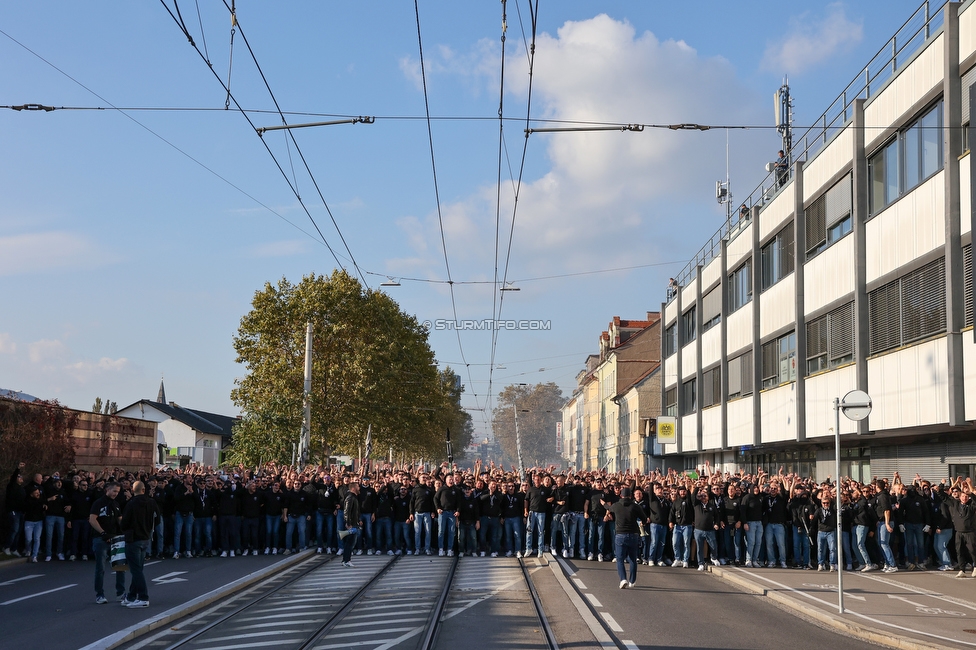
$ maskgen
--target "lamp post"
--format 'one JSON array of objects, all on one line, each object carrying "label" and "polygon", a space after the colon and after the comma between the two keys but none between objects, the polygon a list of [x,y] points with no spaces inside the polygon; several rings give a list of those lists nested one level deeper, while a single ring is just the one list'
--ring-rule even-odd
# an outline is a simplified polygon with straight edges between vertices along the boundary
[{"label": "lamp post", "polygon": [[862,420],[868,416],[872,409],[872,400],[868,394],[859,390],[848,391],[843,399],[835,398],[833,402],[835,420],[834,424],[835,450],[836,502],[836,537],[838,581],[838,608],[840,614],[844,614],[843,589],[843,568],[844,564],[842,538],[842,510],[840,464],[840,414],[842,410],[845,416],[852,421]]}]

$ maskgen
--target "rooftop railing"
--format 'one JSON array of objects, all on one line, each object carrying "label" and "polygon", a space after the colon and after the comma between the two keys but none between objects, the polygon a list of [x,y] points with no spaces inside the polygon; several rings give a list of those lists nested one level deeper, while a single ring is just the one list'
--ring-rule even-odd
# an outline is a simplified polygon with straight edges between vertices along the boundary
[{"label": "rooftop railing", "polygon": [[[940,34],[944,23],[943,8],[948,0],[925,0],[921,5],[857,75],[814,123],[795,140],[788,157],[791,162],[809,160],[840,131],[847,126],[853,115],[853,104],[858,99],[868,99],[873,96],[926,45]],[[733,240],[748,223],[751,213],[735,212],[699,251],[675,279],[679,287],[685,286],[696,277],[698,267],[706,265],[718,255],[722,240]],[[748,209],[768,203],[778,192],[782,185],[774,170],[768,173],[742,204]],[[669,290],[668,303],[675,297]]]}]

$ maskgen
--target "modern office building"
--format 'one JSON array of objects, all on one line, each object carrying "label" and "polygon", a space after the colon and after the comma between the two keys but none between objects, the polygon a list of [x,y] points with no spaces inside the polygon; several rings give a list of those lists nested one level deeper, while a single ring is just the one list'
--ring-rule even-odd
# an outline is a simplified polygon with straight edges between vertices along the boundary
[{"label": "modern office building", "polygon": [[969,125],[976,78],[976,8],[971,0],[962,2],[927,1],[838,96],[812,129],[791,139],[788,173],[774,171],[677,277],[677,289],[660,308],[664,320],[662,398],[664,414],[677,417],[677,443],[663,445],[663,462],[692,469],[707,460],[724,469],[777,471],[780,466],[821,480],[834,473],[834,400],[857,388],[870,394],[873,411],[859,423],[840,417],[842,475],[864,480],[898,471],[909,479],[917,472],[930,479],[976,474],[976,348],[973,329],[972,232],[976,229]]}]

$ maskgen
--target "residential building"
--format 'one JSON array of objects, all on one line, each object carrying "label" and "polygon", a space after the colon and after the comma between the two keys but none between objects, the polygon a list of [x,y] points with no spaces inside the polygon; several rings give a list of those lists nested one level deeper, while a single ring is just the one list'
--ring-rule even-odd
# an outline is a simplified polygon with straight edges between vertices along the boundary
[{"label": "residential building", "polygon": [[588,356],[584,369],[577,376],[577,390],[562,409],[563,432],[569,431],[566,455],[578,469],[589,470],[607,468],[613,471],[645,468],[642,436],[646,430],[646,422],[657,416],[660,402],[659,374],[660,362],[660,314],[648,311],[646,320],[626,320],[615,316],[599,337],[600,354]]},{"label": "residential building", "polygon": [[678,291],[662,308],[664,322],[662,398],[665,414],[677,417],[677,443],[662,447],[668,463],[691,468],[710,460],[718,468],[777,471],[780,466],[822,479],[834,473],[834,401],[854,389],[866,391],[873,400],[871,416],[857,423],[841,416],[842,474],[863,480],[899,472],[907,478],[918,472],[930,479],[976,474],[976,348],[973,329],[972,233],[976,226],[969,125],[976,78],[976,8],[971,0],[963,3],[927,1],[860,71],[810,130],[793,139],[788,176],[768,178],[677,277]]},{"label": "residential building", "polygon": [[156,423],[156,433],[157,463],[172,466],[185,466],[191,463],[216,467],[224,462],[226,452],[231,446],[233,425],[238,421],[239,417],[221,415],[183,407],[173,401],[166,403],[164,386],[162,380],[156,401],[144,399],[118,410],[117,415]]}]

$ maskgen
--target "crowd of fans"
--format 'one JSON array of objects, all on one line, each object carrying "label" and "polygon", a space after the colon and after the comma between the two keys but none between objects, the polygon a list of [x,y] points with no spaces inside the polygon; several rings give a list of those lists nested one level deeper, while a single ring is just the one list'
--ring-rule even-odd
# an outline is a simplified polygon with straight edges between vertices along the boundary
[{"label": "crowd of fans", "polygon": [[[346,529],[343,504],[351,484],[358,484],[359,528],[355,554],[523,556],[546,552],[580,560],[612,561],[616,523],[606,513],[627,487],[642,510],[639,562],[649,565],[705,569],[708,563],[755,567],[837,570],[836,481],[818,481],[783,472],[729,473],[703,468],[702,473],[573,471],[533,468],[523,473],[492,464],[466,469],[447,466],[387,465],[354,472],[338,466],[296,468],[270,463],[258,469],[198,467],[129,472],[117,468],[26,476],[23,464],[12,474],[5,493],[4,553],[32,561],[93,559],[90,513],[110,482],[121,484],[117,499],[120,511],[132,496],[133,482],[141,480],[162,514],[147,552],[153,558],[290,554],[308,548],[340,554],[338,532]],[[971,479],[961,477],[933,482],[917,475],[907,483],[897,474],[865,483],[841,479],[843,561],[847,570],[894,572],[900,570],[969,570],[976,557],[976,510]]]}]

